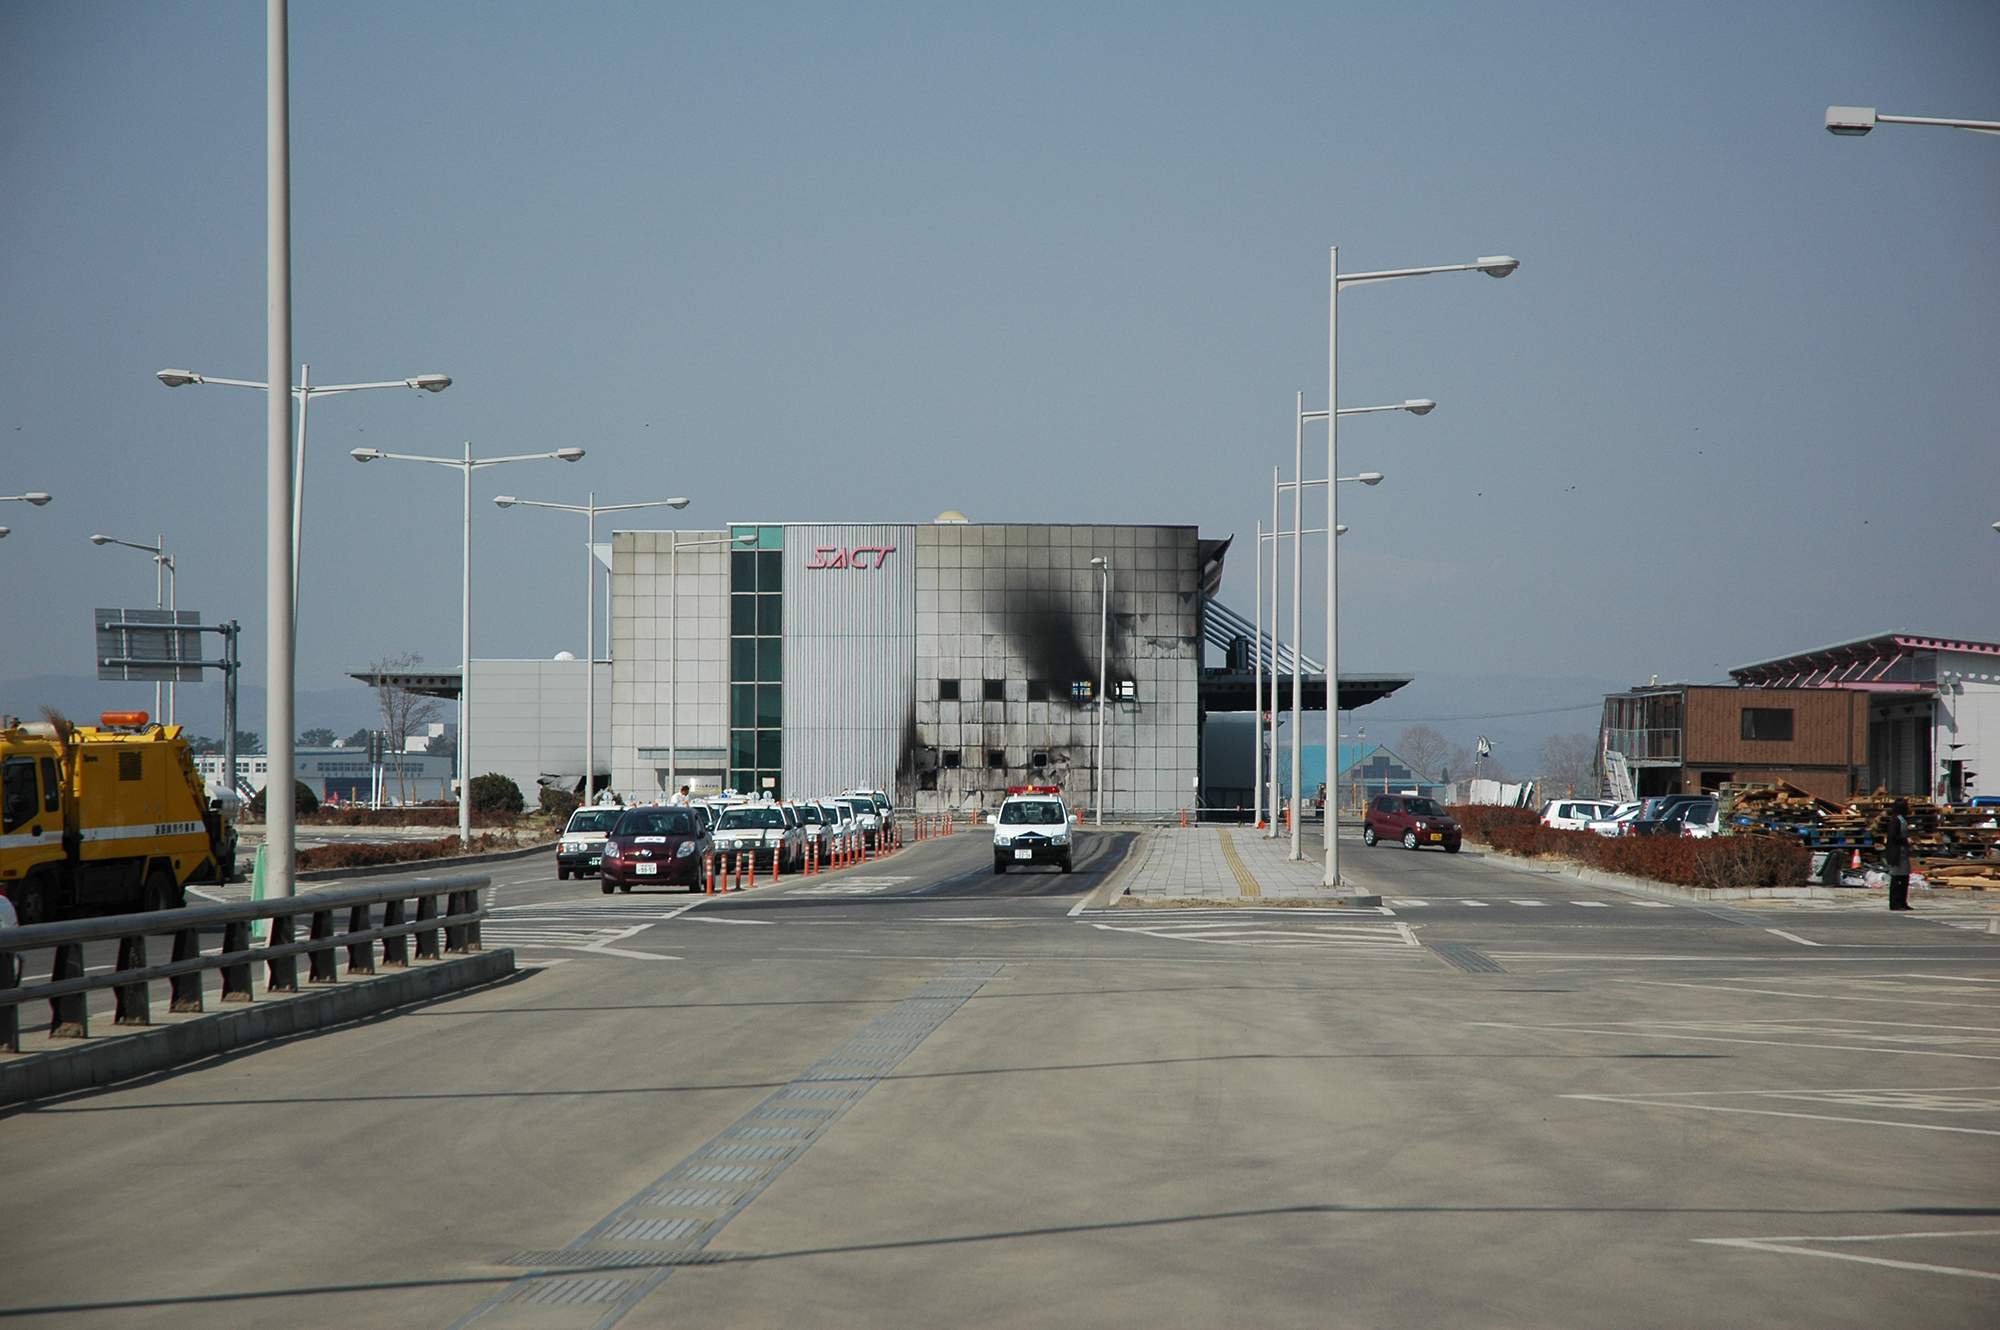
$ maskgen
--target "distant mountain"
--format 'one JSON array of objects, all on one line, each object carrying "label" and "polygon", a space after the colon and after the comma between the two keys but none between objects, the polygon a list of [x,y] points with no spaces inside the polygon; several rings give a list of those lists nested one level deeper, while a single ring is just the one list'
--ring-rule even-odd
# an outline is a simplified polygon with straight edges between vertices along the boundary
[{"label": "distant mountain", "polygon": [[[154,690],[151,684],[101,682],[88,676],[43,675],[0,681],[0,714],[36,719],[43,705],[52,706],[79,722],[90,723],[105,710],[154,709]],[[295,700],[298,731],[324,726],[343,736],[363,727],[379,727],[381,722],[373,691],[358,682],[348,689],[298,692]],[[179,688],[176,720],[192,734],[222,735],[223,690],[219,679],[202,684],[182,684]],[[250,684],[247,670],[239,689],[239,729],[265,734],[265,689]]]},{"label": "distant mountain", "polygon": [[1395,744],[1397,734],[1411,725],[1426,724],[1456,743],[1472,744],[1481,733],[1488,737],[1507,768],[1518,773],[1534,771],[1540,742],[1552,735],[1581,731],[1596,734],[1604,695],[1629,689],[1632,681],[1574,676],[1418,674],[1412,683],[1387,699],[1356,712],[1350,724],[1366,730],[1369,741]]}]

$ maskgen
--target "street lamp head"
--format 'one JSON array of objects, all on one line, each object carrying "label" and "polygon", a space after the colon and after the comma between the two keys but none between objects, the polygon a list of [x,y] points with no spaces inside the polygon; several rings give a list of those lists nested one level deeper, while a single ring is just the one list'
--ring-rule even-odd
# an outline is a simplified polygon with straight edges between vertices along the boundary
[{"label": "street lamp head", "polygon": [[677,497],[667,501],[665,505],[676,510],[681,510],[686,508],[690,504],[690,499],[685,497]]},{"label": "street lamp head", "polygon": [[1348,531],[1347,525],[1343,524],[1336,525],[1336,535],[1345,535]]},{"label": "street lamp head", "polygon": [[2000,533],[2000,522],[1995,522],[1993,525],[1993,529],[1996,533]]},{"label": "street lamp head", "polygon": [[734,539],[735,543],[754,544],[758,540],[758,536],[756,532],[752,531],[744,531],[735,535]]},{"label": "street lamp head", "polygon": [[34,506],[44,506],[51,502],[53,496],[45,492],[32,492],[20,496],[27,502]]},{"label": "street lamp head", "polygon": [[1436,408],[1436,404],[1433,400],[1425,399],[1408,399],[1402,405],[1402,409],[1412,414],[1420,416],[1428,414]]},{"label": "street lamp head", "polygon": [[1100,569],[1108,567],[1108,560],[1102,557],[1093,557],[1090,561],[1091,565]]},{"label": "street lamp head", "polygon": [[94,534],[88,538],[93,545],[102,546],[111,542],[112,538],[101,534]]},{"label": "street lamp head", "polygon": [[1511,256],[1483,256],[1474,261],[1477,270],[1495,278],[1504,278],[1519,268],[1519,260]]},{"label": "street lamp head", "polygon": [[4,538],[11,533],[11,528],[4,526],[0,526],[0,538]]},{"label": "street lamp head", "polygon": [[1825,114],[1825,126],[1829,133],[1839,136],[1864,136],[1875,127],[1877,116],[1875,108],[1834,106],[1829,106]]},{"label": "street lamp head", "polygon": [[498,507],[507,508],[514,506],[517,502],[516,496],[496,496],[494,502]]},{"label": "street lamp head", "polygon": [[448,376],[437,374],[415,376],[405,381],[410,387],[438,393],[451,386],[453,380]]},{"label": "street lamp head", "polygon": [[381,458],[385,455],[378,450],[370,448],[357,448],[350,451],[350,456],[358,462],[364,463]]},{"label": "street lamp head", "polygon": [[1385,478],[1383,473],[1369,472],[1359,473],[1357,479],[1362,483],[1369,486],[1379,485]]},{"label": "street lamp head", "polygon": [[582,448],[570,447],[557,450],[553,456],[566,462],[574,462],[584,458],[585,452]]},{"label": "street lamp head", "polygon": [[201,376],[185,370],[175,369],[163,369],[155,376],[167,387],[175,387],[202,382]]}]

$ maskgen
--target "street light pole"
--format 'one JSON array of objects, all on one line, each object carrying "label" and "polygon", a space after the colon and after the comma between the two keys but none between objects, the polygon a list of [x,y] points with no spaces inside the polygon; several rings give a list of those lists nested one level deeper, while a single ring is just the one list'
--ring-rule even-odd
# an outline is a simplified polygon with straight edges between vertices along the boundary
[{"label": "street light pole", "polygon": [[[267,393],[266,434],[267,493],[266,596],[267,638],[267,759],[265,889],[269,898],[294,895],[296,858],[294,788],[295,772],[295,570],[290,395]],[[288,0],[267,0],[267,383],[283,383],[288,378],[292,349],[288,57]]]},{"label": "street light pole", "polygon": [[471,839],[471,708],[470,601],[471,519],[470,489],[472,473],[479,468],[508,463],[535,460],[579,461],[585,454],[582,448],[569,447],[542,453],[479,459],[473,458],[470,441],[466,441],[462,458],[396,454],[368,448],[353,449],[350,454],[357,462],[396,460],[417,462],[461,469],[463,485],[462,498],[463,527],[461,585],[461,674],[456,759],[459,776],[459,828],[461,851],[469,847]]},{"label": "street light pole", "polygon": [[2000,121],[1986,121],[1952,118],[1913,117],[1878,114],[1873,107],[1829,106],[1826,111],[1825,126],[1829,133],[1839,136],[1864,136],[1879,123],[1921,125],[1955,128],[1988,135],[2000,135]]},{"label": "street light pole", "polygon": [[1102,826],[1103,800],[1108,791],[1104,775],[1104,753],[1108,673],[1108,602],[1112,570],[1108,557],[1093,557],[1090,563],[1100,571],[1102,582],[1100,620],[1100,667],[1098,682],[1096,753],[1093,769],[1093,825]]},{"label": "street light pole", "polygon": [[494,501],[498,507],[529,506],[587,515],[586,568],[586,687],[583,807],[595,803],[595,722],[594,685],[597,648],[595,632],[595,522],[598,514],[665,506],[683,510],[691,500],[683,497],[668,500],[614,505],[596,505],[593,490],[583,506],[520,499],[513,496],[497,496]]},{"label": "street light pole", "polygon": [[[1340,273],[1338,245],[1330,248],[1328,340],[1327,476],[1338,477],[1338,419],[1344,412],[1339,408],[1337,347],[1338,295],[1344,287],[1445,272],[1482,272],[1501,279],[1518,269],[1518,260],[1504,255],[1477,258],[1473,263],[1346,274]],[[1338,709],[1337,537],[1331,534],[1326,544],[1326,670],[1329,714]],[[1323,824],[1325,859],[1322,885],[1331,889],[1339,886],[1337,815],[1331,805]],[[1337,484],[1327,484],[1327,531],[1338,533]],[[1412,404],[1402,408],[1421,414]]]}]

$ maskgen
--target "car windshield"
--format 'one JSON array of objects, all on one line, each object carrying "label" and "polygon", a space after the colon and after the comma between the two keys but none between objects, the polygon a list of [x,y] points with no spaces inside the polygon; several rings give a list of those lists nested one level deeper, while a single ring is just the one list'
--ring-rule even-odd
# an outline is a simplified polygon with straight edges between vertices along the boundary
[{"label": "car windshield", "polygon": [[879,793],[871,796],[871,800],[879,811],[887,811],[889,804],[887,798]]},{"label": "car windshield", "polygon": [[695,833],[692,815],[684,808],[630,809],[619,817],[611,834],[622,837],[645,835],[689,835]]},{"label": "car windshield", "polygon": [[763,806],[759,807],[734,807],[724,811],[717,827],[723,830],[749,828],[782,828],[785,824],[780,810],[775,807]]},{"label": "car windshield", "polygon": [[800,818],[804,823],[816,825],[823,823],[824,819],[822,812],[816,805],[806,804],[799,806],[798,811]]},{"label": "car windshield", "polygon": [[865,812],[873,814],[874,810],[872,801],[856,798],[844,798],[838,801],[858,816]]},{"label": "car windshield", "polygon": [[1002,808],[999,821],[1003,824],[1055,825],[1065,821],[1062,805],[1055,800],[1018,800],[1006,802]]},{"label": "car windshield", "polygon": [[568,824],[567,830],[573,833],[596,832],[608,832],[616,823],[623,810],[619,809],[590,809],[575,811]]},{"label": "car windshield", "polygon": [[1405,798],[1404,804],[1406,811],[1412,815],[1425,816],[1442,816],[1442,810],[1434,800],[1427,798]]}]

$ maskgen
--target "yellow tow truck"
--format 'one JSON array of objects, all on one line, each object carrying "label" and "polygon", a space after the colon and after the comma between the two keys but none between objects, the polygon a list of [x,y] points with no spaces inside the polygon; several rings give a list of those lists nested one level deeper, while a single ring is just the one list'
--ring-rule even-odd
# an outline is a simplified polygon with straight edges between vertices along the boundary
[{"label": "yellow tow truck", "polygon": [[0,722],[0,885],[23,924],[79,917],[181,907],[189,881],[225,881],[234,874],[237,833],[222,803],[210,800],[180,727],[149,724],[146,712],[105,712],[98,727],[74,726],[60,720],[23,724],[9,718]]}]

